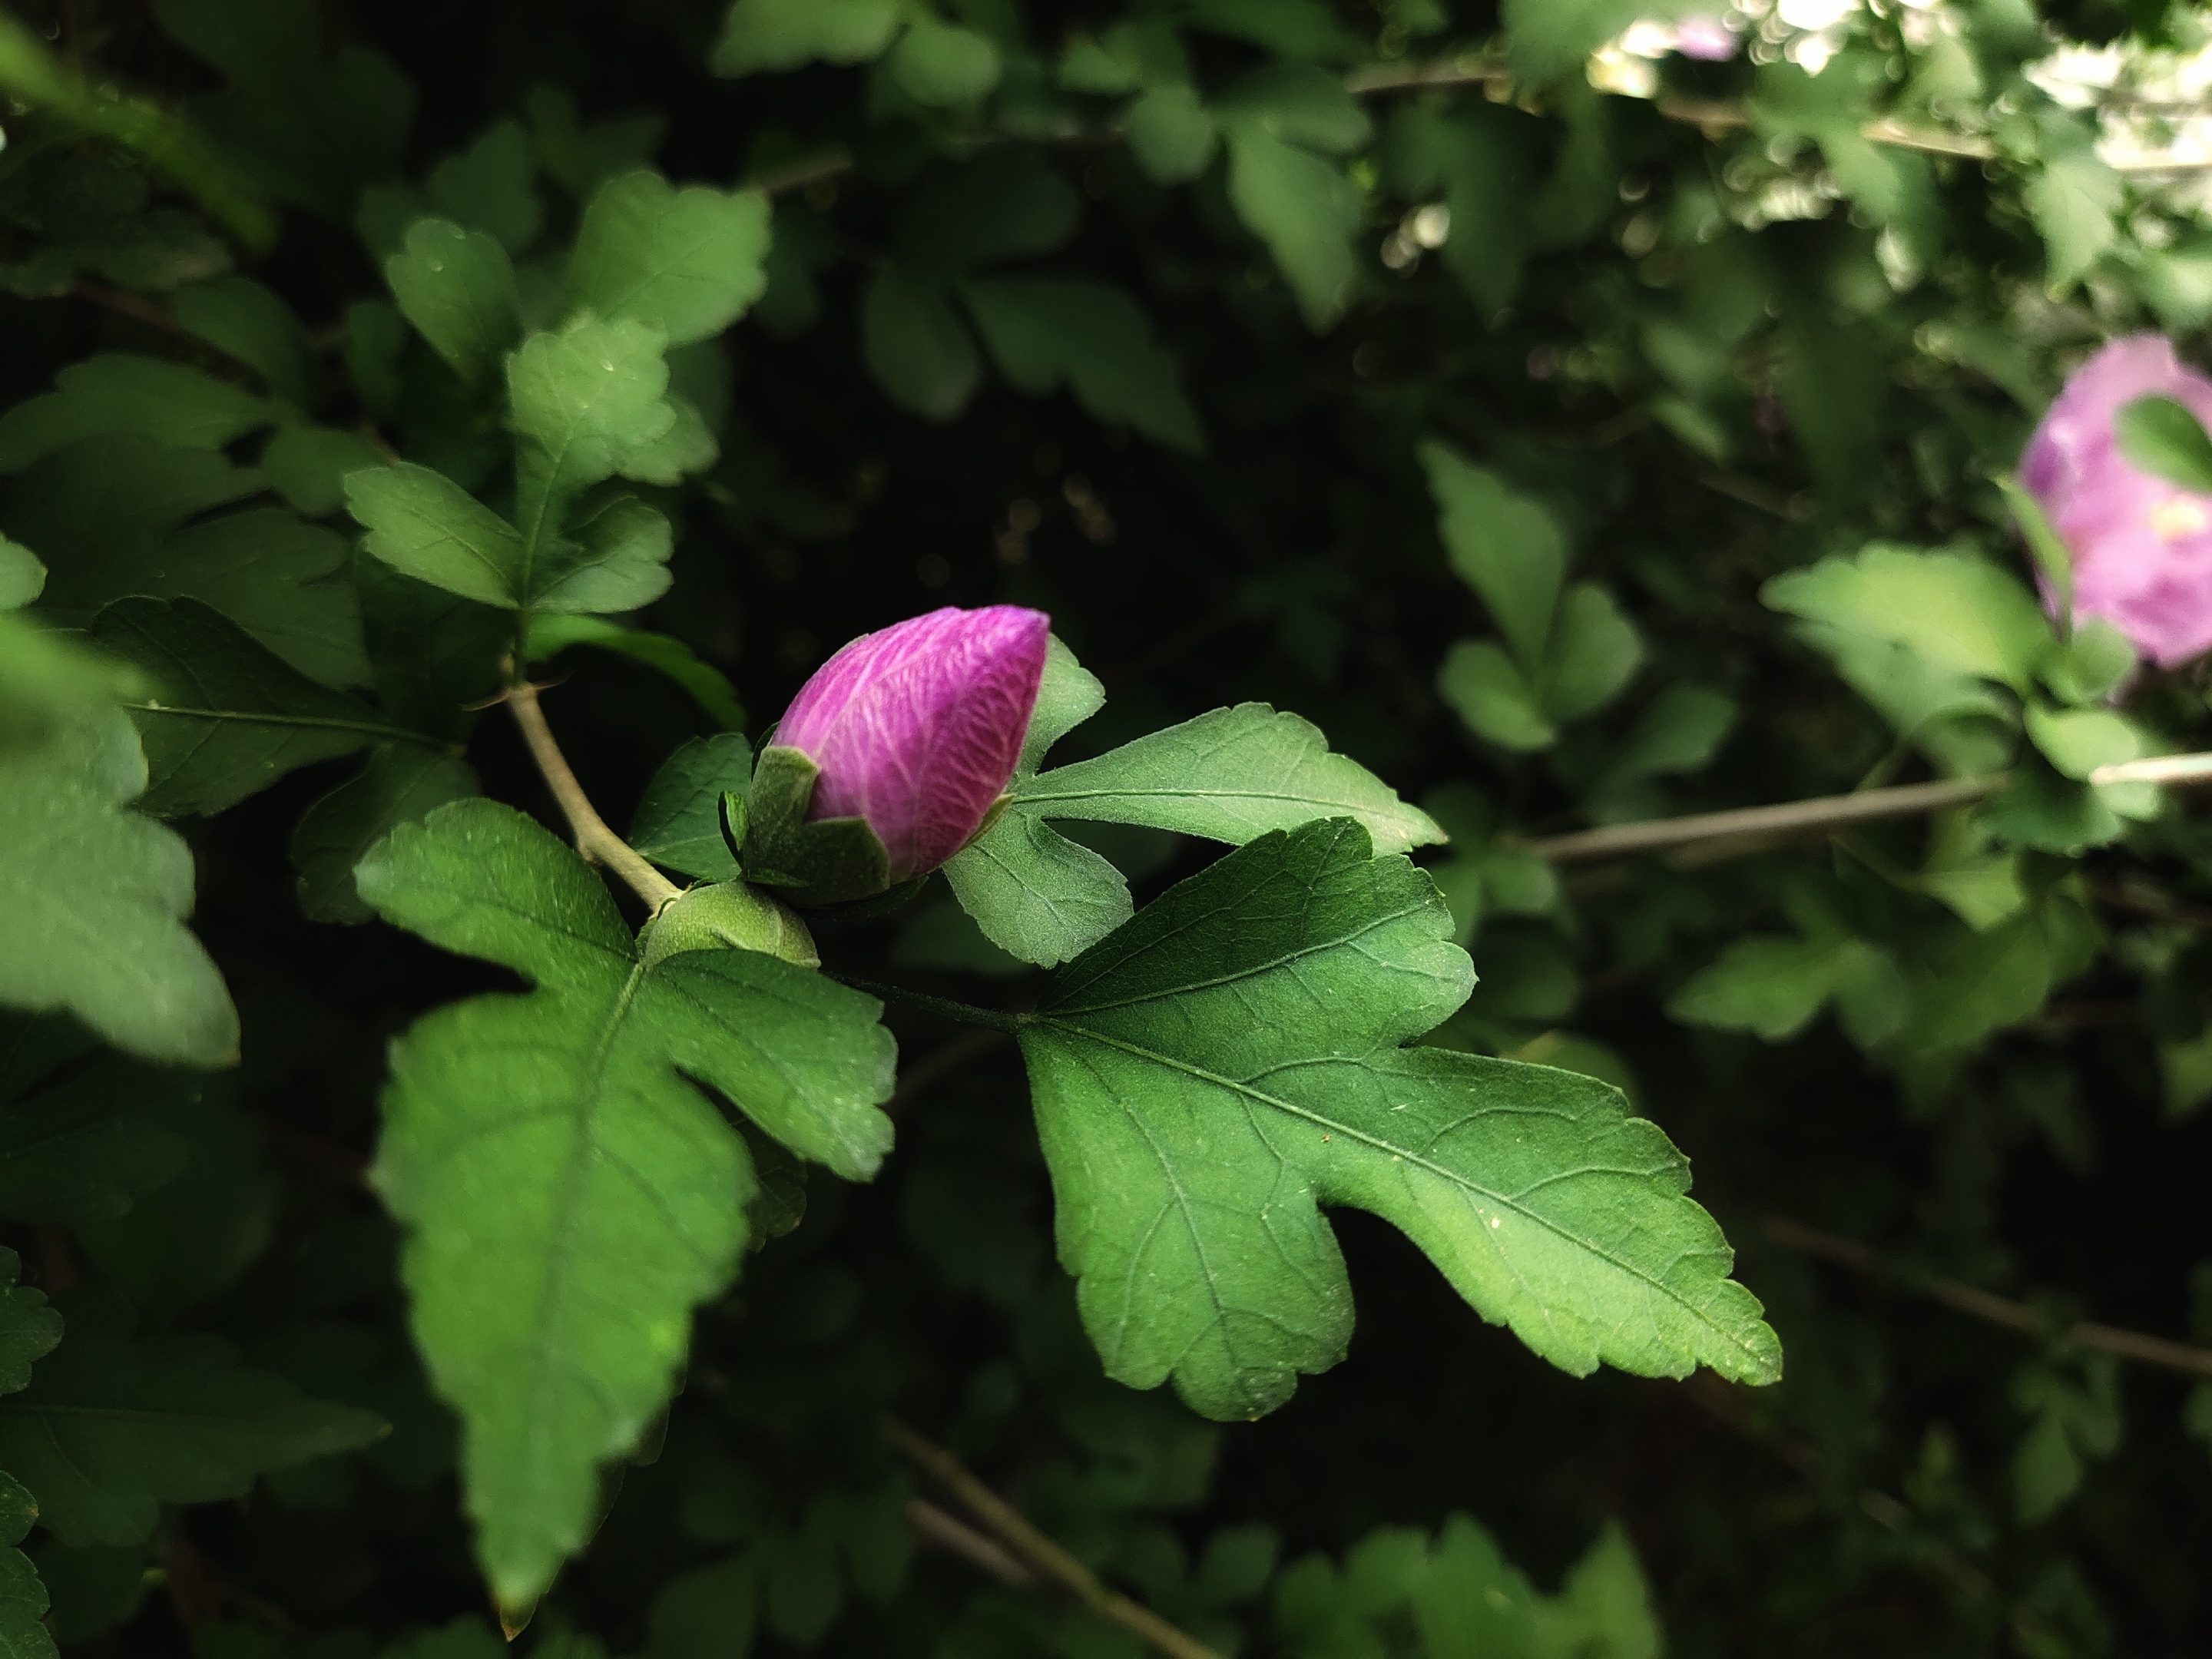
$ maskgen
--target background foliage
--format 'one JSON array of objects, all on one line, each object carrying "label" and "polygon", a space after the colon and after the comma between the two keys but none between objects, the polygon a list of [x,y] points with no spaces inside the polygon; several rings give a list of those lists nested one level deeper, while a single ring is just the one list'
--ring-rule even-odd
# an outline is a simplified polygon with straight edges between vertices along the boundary
[{"label": "background foliage", "polygon": [[[882,1432],[887,1411],[956,1451],[1103,1578],[1218,1651],[1294,1656],[2200,1653],[2212,1376],[2069,1338],[2075,1321],[2212,1341],[2206,1178],[2212,848],[2182,801],[2084,781],[2099,765],[2207,745],[2202,675],[2142,672],[2109,629],[2053,629],[2004,492],[2021,443],[2067,368],[2107,337],[2212,321],[2212,235],[2201,219],[2201,20],[2155,0],[1746,5],[1723,61],[1669,53],[1680,7],[1589,0],[1209,0],[1056,8],[991,0],[635,0],[625,6],[70,0],[0,19],[2,331],[0,623],[0,1652],[429,1659],[529,1655],[1132,1654],[1136,1638],[945,1534],[950,1494]],[[1100,1310],[1144,1194],[1085,1101],[1085,1041],[1182,1052],[1105,994],[1203,995],[1130,954],[1203,900],[1264,943],[1270,880],[1403,913],[1322,1025],[1281,986],[1251,1003],[1255,1067],[1313,1066],[1357,1027],[1394,1079],[1475,1089],[1496,1055],[1548,1065],[1567,1158],[1623,1158],[1638,1186],[1558,1200],[1696,1261],[1716,1336],[1577,1331],[1557,1320],[1589,1275],[1482,1283],[1438,1201],[1395,1207],[1343,1146],[1297,1167],[1335,1212],[1298,1220],[1315,1273],[1263,1363]],[[633,907],[501,802],[558,822],[512,723],[484,702],[518,652],[592,799],[669,871],[729,876],[711,805],[804,675],[842,640],[939,603],[1039,606],[1071,652],[998,823],[909,908],[820,927],[830,967],[999,1012],[980,1027],[895,1004],[897,1073],[869,996],[758,955],[632,957]],[[1983,804],[1805,839],[1574,862],[1547,836],[1670,814],[2003,771]],[[574,1146],[454,1138],[603,1064],[613,1131],[653,1179],[591,1175],[580,1234],[546,1222]],[[1784,1378],[1680,1182],[1684,1152],[1787,1356]],[[1299,810],[1266,821],[1222,804],[1237,768],[1302,778]],[[737,1133],[684,1076],[741,1106]]]}]

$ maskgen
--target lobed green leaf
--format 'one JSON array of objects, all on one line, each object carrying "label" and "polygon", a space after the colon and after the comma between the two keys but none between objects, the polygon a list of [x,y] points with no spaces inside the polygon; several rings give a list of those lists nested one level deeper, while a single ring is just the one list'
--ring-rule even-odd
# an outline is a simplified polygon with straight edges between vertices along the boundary
[{"label": "lobed green leaf", "polygon": [[1737,1381],[1769,1382],[1780,1374],[1780,1351],[1750,1294],[1726,1277],[1732,1256],[1717,1226],[1686,1195],[1686,1165],[1656,1126],[1627,1116],[1618,1091],[1577,1074],[1407,1044],[1464,1001],[1474,976],[1433,884],[1401,857],[1376,857],[1358,823],[1333,819],[1262,836],[1182,884],[1057,974],[1044,1004],[1020,1030],[1057,1202],[1060,1252],[1109,1375],[1143,1388],[1171,1377],[1193,1407],[1213,1418],[1256,1416],[1284,1402],[1297,1378],[1340,1359],[1352,1329],[1349,1288],[1322,1205],[1353,1204],[1403,1228],[1485,1318],[1507,1325],[1537,1353],[1578,1376],[1605,1362],[1648,1375],[1683,1376],[1702,1363]]},{"label": "lobed green leaf", "polygon": [[760,1188],[744,1145],[704,1091],[711,1089],[781,1145],[853,1180],[871,1176],[890,1142],[890,1123],[874,1107],[890,1094],[893,1048],[873,1000],[774,957],[742,949],[690,951],[646,965],[599,880],[574,853],[519,813],[486,801],[457,801],[394,831],[359,866],[359,891],[387,919],[444,947],[508,966],[537,987],[528,997],[483,996],[427,1016],[396,1043],[375,1181],[409,1234],[403,1263],[416,1334],[436,1389],[462,1415],[466,1498],[485,1569],[503,1606],[532,1601],[594,1525],[598,1465],[629,1449],[667,1398],[684,1355],[690,1310],[729,1284]]}]

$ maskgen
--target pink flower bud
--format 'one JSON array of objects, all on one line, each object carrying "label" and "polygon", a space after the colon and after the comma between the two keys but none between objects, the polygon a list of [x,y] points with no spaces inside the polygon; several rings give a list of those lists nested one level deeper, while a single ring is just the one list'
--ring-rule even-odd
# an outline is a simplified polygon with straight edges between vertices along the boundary
[{"label": "pink flower bud", "polygon": [[821,769],[807,814],[810,819],[856,817],[865,819],[885,848],[894,883],[933,871],[970,840],[1010,781],[1036,702],[1047,656],[1049,619],[1043,613],[1010,605],[969,611],[947,606],[848,642],[818,670],[797,695],[775,732],[775,743],[804,752]]},{"label": "pink flower bud", "polygon": [[2137,470],[2119,453],[2113,425],[2118,410],[2138,398],[2160,394],[2182,403],[2202,420],[2212,421],[2212,380],[2179,363],[2169,339],[2147,333],[2119,339],[2103,347],[2076,371],[2051,404],[2024,453],[2019,475],[2071,554],[2075,612],[2106,618],[2146,657],[2162,665],[2177,664],[2212,648],[2212,499]]}]

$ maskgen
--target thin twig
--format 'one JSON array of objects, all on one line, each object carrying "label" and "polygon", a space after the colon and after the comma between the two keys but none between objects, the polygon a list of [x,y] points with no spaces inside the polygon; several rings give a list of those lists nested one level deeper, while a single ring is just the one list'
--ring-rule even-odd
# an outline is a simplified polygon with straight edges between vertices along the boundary
[{"label": "thin twig", "polygon": [[541,774],[569,823],[578,851],[588,861],[602,864],[622,878],[655,912],[682,891],[617,835],[595,811],[556,743],[538,702],[538,688],[526,682],[511,687],[504,697]]},{"label": "thin twig", "polygon": [[921,1094],[947,1076],[959,1071],[1003,1041],[1006,1034],[994,1027],[968,1031],[945,1042],[904,1071],[893,1094],[883,1105],[885,1115],[895,1116]]},{"label": "thin twig", "polygon": [[2203,1378],[2212,1378],[2212,1350],[2093,1322],[2057,1324],[2032,1305],[1997,1295],[1960,1280],[1916,1270],[1887,1259],[1866,1245],[1780,1216],[1768,1216],[1762,1225],[1767,1237],[1788,1249],[1904,1285],[1954,1310],[2039,1340],[2088,1348]]},{"label": "thin twig", "polygon": [[838,177],[854,167],[855,159],[851,152],[841,147],[830,149],[754,175],[745,181],[745,187],[769,195],[790,191]]},{"label": "thin twig", "polygon": [[1000,1545],[926,1499],[909,1499],[907,1512],[911,1527],[920,1539],[959,1555],[1003,1583],[1018,1588],[1031,1587],[1036,1581],[1035,1574]]},{"label": "thin twig", "polygon": [[958,1500],[971,1516],[1038,1577],[1066,1590],[1097,1617],[1133,1633],[1170,1659],[1222,1659],[1218,1654],[1131,1599],[1106,1587],[1088,1568],[1036,1528],[948,1451],[933,1443],[896,1418],[885,1417],[881,1428],[888,1442]]},{"label": "thin twig", "polygon": [[[1348,72],[1342,83],[1352,96],[1364,97],[1442,88],[1480,87],[1487,97],[1502,98],[1514,91],[1511,70],[1500,60],[1479,50],[1443,58],[1372,64]],[[1992,159],[2000,152],[1988,139],[1911,126],[1883,116],[1865,122],[1860,136],[1878,144],[1965,159]],[[772,196],[841,177],[854,168],[857,158],[848,149],[833,149],[758,173],[746,181],[747,187]],[[1753,125],[1753,112],[1745,104],[1662,96],[1652,101],[1655,110],[1668,119],[1698,127],[1707,138]],[[1121,123],[1114,122],[1068,135],[1073,143],[1109,143],[1126,136]],[[968,142],[991,142],[999,135],[981,135]]]},{"label": "thin twig", "polygon": [[[1696,843],[1739,839],[1760,844],[1773,838],[1828,831],[1851,824],[1936,811],[1973,804],[2002,792],[2013,780],[2010,774],[1991,774],[1863,791],[1769,805],[1603,827],[1526,842],[1527,849],[1556,863],[1647,853]],[[2087,781],[2094,787],[2132,783],[2186,785],[2212,782],[2212,752],[2151,757],[2098,768]]]},{"label": "thin twig", "polygon": [[1355,97],[1441,87],[1478,85],[1510,88],[1510,74],[1502,64],[1478,51],[1451,58],[1373,64],[1352,71],[1345,76],[1345,88]]}]

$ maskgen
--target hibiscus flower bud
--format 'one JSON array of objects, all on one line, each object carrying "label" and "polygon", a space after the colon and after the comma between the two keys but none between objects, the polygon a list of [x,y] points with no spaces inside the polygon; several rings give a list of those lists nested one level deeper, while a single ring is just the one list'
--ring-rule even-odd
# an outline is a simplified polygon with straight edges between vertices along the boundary
[{"label": "hibiscus flower bud", "polygon": [[[2119,410],[2139,398],[2155,395],[2179,400],[2201,420],[2212,421],[2212,379],[2179,363],[2169,339],[2148,333],[2113,341],[2095,353],[2069,380],[2033,434],[2022,458],[2019,477],[2072,556],[2073,611],[2109,620],[2144,657],[2169,666],[2212,649],[2212,500],[2136,468],[2119,452],[2114,426]],[[2046,586],[2045,602],[2057,608]]]},{"label": "hibiscus flower bud", "polygon": [[881,841],[893,884],[926,874],[959,851],[979,830],[1011,780],[1041,685],[1050,622],[1044,613],[1010,605],[969,611],[946,607],[855,639],[830,658],[800,690],[776,729],[775,747],[799,750],[819,769],[806,819],[859,818]]}]

